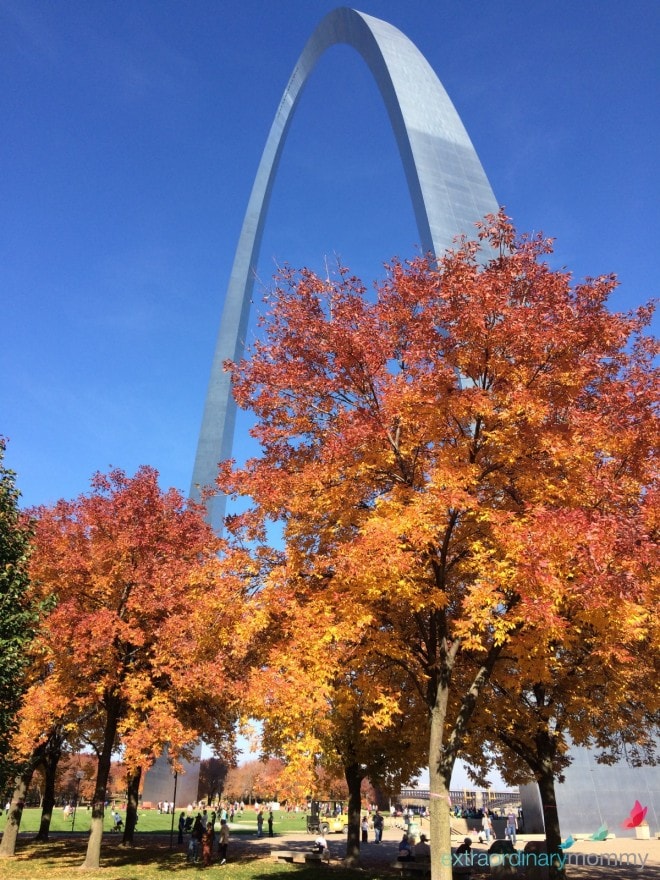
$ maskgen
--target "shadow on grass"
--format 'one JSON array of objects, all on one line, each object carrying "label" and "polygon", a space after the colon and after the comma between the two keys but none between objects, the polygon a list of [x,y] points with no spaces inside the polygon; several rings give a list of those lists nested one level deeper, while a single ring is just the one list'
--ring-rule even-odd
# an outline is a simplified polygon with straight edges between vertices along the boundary
[{"label": "shadow on grass", "polygon": [[[134,847],[125,847],[116,839],[103,842],[100,871],[115,880],[146,880],[167,874],[177,874],[188,877],[210,873],[200,864],[192,865],[186,861],[186,850],[180,846],[170,849],[169,840],[142,842],[138,839]],[[78,838],[70,837],[43,842],[20,840],[14,861],[17,869],[16,876],[22,878],[27,876],[47,879],[49,875],[79,877],[84,880],[85,874],[78,871],[84,860],[87,846],[87,834]],[[234,880],[272,880],[294,877],[298,880],[316,880],[326,874],[329,880],[377,880],[385,876],[383,871],[349,869],[336,864],[322,867],[276,863],[265,858],[263,853],[238,853],[228,862],[226,875]],[[216,857],[210,869],[212,877],[222,876]],[[31,872],[28,876],[24,873],[25,869]]]}]

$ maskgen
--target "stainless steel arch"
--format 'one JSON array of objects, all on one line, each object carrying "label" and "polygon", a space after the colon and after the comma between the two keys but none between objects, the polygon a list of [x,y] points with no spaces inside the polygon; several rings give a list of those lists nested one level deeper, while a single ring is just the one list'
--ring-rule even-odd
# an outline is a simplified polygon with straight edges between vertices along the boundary
[{"label": "stainless steel arch", "polygon": [[[289,80],[273,122],[251,192],[231,272],[212,367],[192,479],[191,498],[200,498],[200,488],[214,483],[218,462],[231,456],[236,410],[231,393],[229,375],[223,371],[224,360],[238,360],[243,352],[255,272],[267,210],[277,168],[294,111],[306,81],[321,55],[332,45],[345,42],[358,51],[370,69],[387,108],[408,183],[422,248],[440,254],[451,245],[456,234],[472,232],[474,222],[499,207],[467,132],[440,81],[422,54],[402,32],[386,22],[349,8],[337,8],[323,19],[308,41]],[[208,518],[217,531],[221,531],[226,499],[219,495],[208,501]]]}]

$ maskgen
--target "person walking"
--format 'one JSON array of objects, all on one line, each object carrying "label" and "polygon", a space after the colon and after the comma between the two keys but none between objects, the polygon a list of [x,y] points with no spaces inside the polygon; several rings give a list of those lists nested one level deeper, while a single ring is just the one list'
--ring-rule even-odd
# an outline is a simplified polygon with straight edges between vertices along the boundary
[{"label": "person walking", "polygon": [[516,834],[517,832],[517,820],[514,812],[510,811],[507,815],[507,821],[505,829],[505,838],[510,840],[513,846],[515,847],[517,838]]},{"label": "person walking", "polygon": [[484,813],[482,820],[482,830],[485,837],[486,843],[489,843],[493,826],[487,809]]},{"label": "person walking", "polygon": [[373,819],[374,835],[374,842],[378,844],[381,843],[384,826],[384,819],[377,808]]},{"label": "person walking", "polygon": [[199,854],[200,846],[204,831],[201,814],[198,813],[196,817],[192,829],[188,849],[188,861],[195,863],[199,860]]},{"label": "person walking", "polygon": [[219,864],[222,865],[226,864],[229,839],[230,834],[228,825],[226,820],[222,818],[219,834],[219,856],[220,860]]},{"label": "person walking", "polygon": [[257,815],[257,837],[260,838],[263,836],[263,825],[264,819],[262,810],[260,809]]}]

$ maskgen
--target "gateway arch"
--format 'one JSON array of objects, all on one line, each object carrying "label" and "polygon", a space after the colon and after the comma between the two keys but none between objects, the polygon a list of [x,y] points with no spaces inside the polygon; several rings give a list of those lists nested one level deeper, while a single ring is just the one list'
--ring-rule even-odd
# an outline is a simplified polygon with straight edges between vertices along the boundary
[{"label": "gateway arch", "polygon": [[[422,54],[401,31],[381,20],[349,8],[338,8],[328,14],[319,24],[300,55],[277,109],[255,178],[239,238],[226,296],[212,367],[192,477],[191,497],[199,501],[202,487],[214,485],[218,461],[231,457],[236,411],[229,374],[222,370],[225,360],[239,361],[243,353],[255,274],[267,211],[277,169],[294,111],[309,76],[321,56],[332,45],[344,43],[354,48],[368,65],[385,104],[404,168],[423,251],[439,254],[451,246],[456,235],[473,232],[475,222],[489,213],[496,213],[499,207],[467,132],[440,81]],[[222,529],[226,498],[218,494],[207,501],[208,519],[219,533]]]},{"label": "gateway arch", "polygon": [[[257,261],[271,192],[288,129],[305,83],[322,54],[334,44],[345,43],[354,48],[368,65],[385,103],[404,168],[419,233],[419,241],[425,252],[441,253],[451,246],[455,235],[472,232],[475,221],[498,210],[498,204],[462,122],[432,68],[406,36],[386,22],[346,7],[329,12],[310,37],[293,71],[278,107],[258,169],[241,231],[224,304],[193,473],[191,497],[199,499],[201,487],[214,484],[218,462],[231,456],[235,417],[229,374],[223,372],[223,361],[240,359],[243,351]],[[566,770],[566,780],[557,790],[558,803],[569,822],[574,822],[565,830],[593,830],[613,803],[645,797],[657,824],[660,813],[660,774],[656,768],[631,768],[620,762],[612,767],[593,767],[588,749],[573,749],[574,764]],[[526,830],[543,832],[537,785],[523,793],[531,822]],[[218,495],[208,501],[208,516],[217,531],[221,531],[226,498]],[[197,799],[198,765],[189,765],[186,793],[178,792],[181,804]],[[161,758],[164,782],[153,786],[148,798],[152,800],[168,800],[172,776]],[[537,812],[540,827],[531,827]]]}]

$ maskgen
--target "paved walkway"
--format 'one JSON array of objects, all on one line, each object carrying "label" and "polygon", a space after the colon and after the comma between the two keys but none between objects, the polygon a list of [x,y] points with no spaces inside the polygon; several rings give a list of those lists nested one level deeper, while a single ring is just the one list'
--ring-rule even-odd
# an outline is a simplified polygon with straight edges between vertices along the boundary
[{"label": "paved walkway", "polygon": [[[579,840],[567,851],[567,871],[570,877],[598,880],[623,880],[629,878],[640,880],[660,880],[660,839],[638,840],[626,837],[615,837],[602,842]],[[234,858],[245,856],[269,857],[271,850],[309,851],[313,845],[314,835],[300,831],[259,839],[255,837],[233,836],[230,843],[231,853]],[[403,831],[397,828],[385,828],[382,844],[369,843],[361,845],[360,862],[365,867],[387,869],[396,859],[399,844]],[[346,850],[346,834],[328,834],[326,838],[330,848],[331,862],[338,863],[344,858]],[[529,840],[542,840],[541,835],[519,835],[516,849],[521,853]],[[488,847],[473,840],[474,854],[487,853]],[[489,873],[487,868],[477,867],[474,873]],[[454,846],[462,842],[462,837],[454,837],[452,841]]]}]

